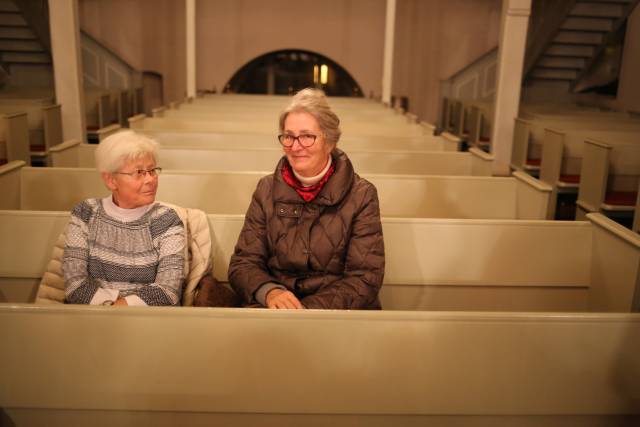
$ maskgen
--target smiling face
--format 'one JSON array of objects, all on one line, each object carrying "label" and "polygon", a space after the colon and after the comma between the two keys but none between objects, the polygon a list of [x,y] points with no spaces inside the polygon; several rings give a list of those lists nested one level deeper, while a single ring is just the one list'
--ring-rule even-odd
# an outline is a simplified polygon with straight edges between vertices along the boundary
[{"label": "smiling face", "polygon": [[304,147],[300,144],[299,140],[295,140],[292,146],[288,148],[284,147],[284,152],[293,170],[298,174],[305,177],[311,177],[319,174],[326,165],[330,154],[334,147],[334,144],[328,143],[325,139],[323,134],[315,117],[308,113],[304,112],[292,112],[287,115],[284,124],[283,134],[287,135],[299,136],[304,134],[317,136],[314,144],[309,147]]},{"label": "smiling face", "polygon": [[[158,176],[147,173],[141,179],[135,176],[118,173],[108,173],[104,172],[102,177],[108,188],[112,191],[114,203],[122,208],[131,209],[141,207],[153,203],[156,195],[158,183]],[[152,155],[147,155],[137,159],[132,159],[127,161],[117,172],[129,173],[138,170],[149,170],[156,167],[156,163]]]}]

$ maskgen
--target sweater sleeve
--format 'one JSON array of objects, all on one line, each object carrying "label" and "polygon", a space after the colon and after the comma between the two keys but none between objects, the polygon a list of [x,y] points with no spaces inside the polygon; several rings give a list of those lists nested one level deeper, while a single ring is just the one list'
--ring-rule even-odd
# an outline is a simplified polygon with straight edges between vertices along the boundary
[{"label": "sweater sleeve", "polygon": [[256,303],[255,293],[263,284],[271,282],[277,283],[276,279],[270,274],[267,265],[269,249],[266,226],[266,215],[262,202],[258,196],[261,185],[269,185],[268,181],[262,179],[253,195],[251,203],[245,216],[245,221],[229,264],[229,280],[232,287],[242,298],[245,303]]},{"label": "sweater sleeve", "polygon": [[369,184],[366,189],[363,205],[359,212],[355,215],[352,222],[351,233],[346,253],[345,268],[342,278],[320,288],[317,292],[302,299],[301,303],[308,309],[363,309],[369,307],[376,299],[383,281],[385,262],[384,245],[377,192],[373,185]]},{"label": "sweater sleeve", "polygon": [[88,201],[84,201],[73,209],[67,229],[62,268],[65,282],[65,302],[75,304],[99,304],[112,297],[110,294],[96,295],[100,288],[99,283],[89,275],[87,270],[89,252],[88,241],[88,224],[93,214],[93,210]]},{"label": "sweater sleeve", "polygon": [[186,234],[184,225],[175,211],[171,209],[167,209],[151,221],[151,235],[154,246],[158,251],[158,263],[155,281],[132,293],[137,296],[147,305],[180,305],[184,275],[184,256],[186,241]]}]

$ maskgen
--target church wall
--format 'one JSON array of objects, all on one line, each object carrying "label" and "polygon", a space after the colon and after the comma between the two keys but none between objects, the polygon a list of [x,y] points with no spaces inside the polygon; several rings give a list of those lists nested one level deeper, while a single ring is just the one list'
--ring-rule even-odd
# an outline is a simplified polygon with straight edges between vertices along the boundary
[{"label": "church wall", "polygon": [[409,97],[409,109],[423,120],[435,122],[437,118],[440,82],[447,79],[470,63],[497,46],[499,34],[501,7],[501,0],[399,0],[397,6],[393,85],[392,94]]}]

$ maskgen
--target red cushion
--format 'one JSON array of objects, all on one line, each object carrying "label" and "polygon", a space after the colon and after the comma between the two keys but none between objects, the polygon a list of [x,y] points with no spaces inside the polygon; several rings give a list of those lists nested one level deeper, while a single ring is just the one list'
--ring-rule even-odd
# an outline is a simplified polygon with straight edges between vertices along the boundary
[{"label": "red cushion", "polygon": [[630,206],[635,206],[638,194],[637,192],[629,191],[610,191],[606,193],[604,203],[609,205]]},{"label": "red cushion", "polygon": [[481,137],[483,136],[479,137],[479,141],[484,142],[490,142],[490,138],[486,137]]},{"label": "red cushion", "polygon": [[540,166],[541,162],[541,159],[532,159],[530,158],[526,160],[526,164],[528,165],[535,166]]},{"label": "red cushion", "polygon": [[8,163],[7,159],[0,159],[0,165],[3,165]]},{"label": "red cushion", "polygon": [[562,182],[568,183],[577,184],[580,182],[580,175],[561,175],[559,180]]},{"label": "red cushion", "polygon": [[33,151],[45,151],[45,145],[30,145],[30,150]]}]

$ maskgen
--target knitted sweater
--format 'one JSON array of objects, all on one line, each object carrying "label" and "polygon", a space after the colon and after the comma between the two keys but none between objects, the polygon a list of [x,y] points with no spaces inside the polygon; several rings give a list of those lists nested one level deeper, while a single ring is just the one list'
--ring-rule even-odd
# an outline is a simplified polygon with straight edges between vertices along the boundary
[{"label": "knitted sweater", "polygon": [[174,210],[156,203],[138,220],[123,222],[111,217],[105,212],[100,199],[86,199],[73,209],[68,227],[62,267],[65,280],[65,302],[80,304],[100,303],[105,300],[100,294],[112,295],[116,298],[134,295],[148,305],[179,305],[184,276],[185,227]]}]

